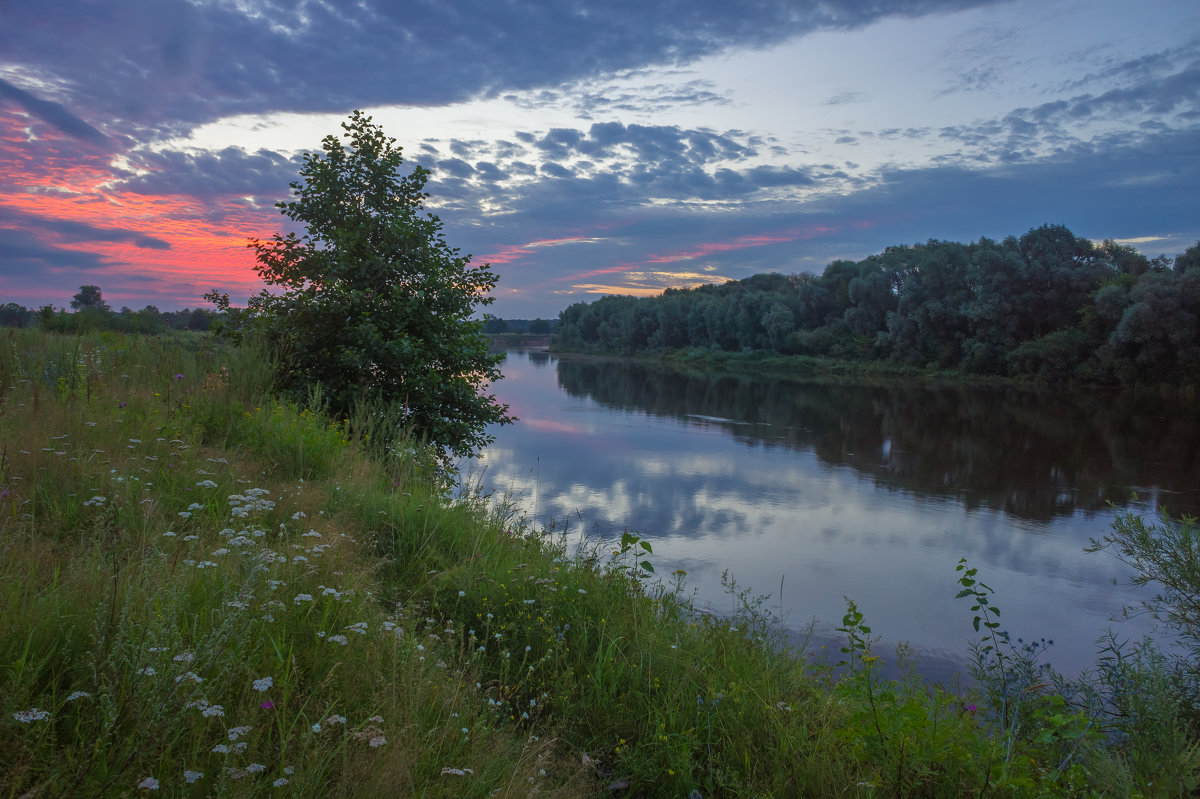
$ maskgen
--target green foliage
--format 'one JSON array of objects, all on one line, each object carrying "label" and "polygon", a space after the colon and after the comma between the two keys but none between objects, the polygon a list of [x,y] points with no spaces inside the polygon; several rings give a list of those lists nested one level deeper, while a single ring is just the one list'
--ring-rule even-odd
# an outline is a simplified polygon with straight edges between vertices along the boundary
[{"label": "green foliage", "polygon": [[[412,462],[416,445],[373,446],[382,422],[374,411],[338,418],[270,398],[262,351],[207,338],[129,337],[106,333],[81,338],[12,330],[0,352],[0,441],[0,794],[117,796],[138,794],[156,781],[164,795],[518,797],[647,796],[1186,796],[1198,786],[1200,755],[1173,663],[1151,646],[1107,645],[1093,682],[1068,681],[1044,668],[1022,673],[1023,649],[998,630],[992,593],[963,563],[959,577],[983,636],[1005,657],[985,662],[976,694],[963,695],[916,678],[907,649],[896,652],[902,676],[889,679],[864,614],[851,602],[841,624],[849,670],[816,664],[787,644],[767,602],[725,578],[736,609],[725,619],[694,607],[681,571],[658,583],[648,572],[651,547],[635,533],[569,548],[566,537],[525,527],[470,493],[453,499]],[[1001,661],[1010,690],[993,691]]]},{"label": "green foliage", "polygon": [[[1163,512],[1156,523],[1147,524],[1142,516],[1132,511],[1118,511],[1109,533],[1099,538],[1090,539],[1086,552],[1108,551],[1136,571],[1130,579],[1131,584],[1139,586],[1152,585],[1156,590],[1155,596],[1142,602],[1140,608],[1162,623],[1169,632],[1178,636],[1190,646],[1193,658],[1200,658],[1200,534],[1195,517],[1185,516],[1175,519]],[[1126,609],[1127,614],[1137,609]]]},{"label": "green foliage", "polygon": [[107,303],[103,300],[100,288],[94,285],[82,285],[78,293],[75,294],[71,302],[71,307],[76,310],[92,310],[109,311],[110,309]]},{"label": "green foliage", "polygon": [[1177,257],[1173,272],[1164,257],[1151,261],[1129,247],[1107,241],[1097,245],[1059,225],[1044,225],[1017,237],[964,244],[931,240],[924,244],[890,247],[861,261],[834,261],[819,275],[760,274],[740,281],[665,292],[654,298],[607,297],[590,304],[577,303],[562,311],[554,346],[566,350],[628,353],[688,348],[732,352],[763,351],[854,360],[885,360],[910,366],[1033,379],[1043,383],[1200,385],[1200,269],[1193,267],[1200,244]]},{"label": "green foliage", "polygon": [[[486,265],[477,268],[444,241],[440,219],[422,209],[428,172],[419,166],[402,175],[402,151],[368,116],[356,110],[343,125],[345,143],[334,134],[323,139],[321,152],[306,154],[300,182],[291,184],[295,199],[277,204],[282,214],[305,231],[252,242],[260,277],[283,292],[261,291],[233,321],[265,337],[276,348],[279,390],[301,402],[318,383],[332,413],[347,417],[359,403],[383,403],[403,419],[410,434],[446,452],[464,456],[488,443],[486,425],[511,421],[493,396],[482,394],[489,383],[502,377],[497,367],[500,356],[489,354],[481,323],[470,318],[475,308],[492,302],[488,294],[498,278]],[[228,297],[215,291],[205,296],[227,311]]]}]

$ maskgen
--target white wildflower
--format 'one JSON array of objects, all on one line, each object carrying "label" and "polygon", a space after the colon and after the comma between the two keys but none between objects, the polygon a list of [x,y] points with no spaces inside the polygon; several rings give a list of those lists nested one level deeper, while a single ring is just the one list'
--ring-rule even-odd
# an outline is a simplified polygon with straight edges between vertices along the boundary
[{"label": "white wildflower", "polygon": [[252,728],[249,726],[237,726],[239,727],[228,728],[227,734],[230,741],[237,741],[242,736],[247,734]]},{"label": "white wildflower", "polygon": [[140,789],[151,790],[157,790],[159,787],[159,781],[152,777],[146,777],[136,786]]},{"label": "white wildflower", "polygon": [[274,684],[273,676],[267,676],[254,680],[252,686],[255,691],[264,692],[270,689]]},{"label": "white wildflower", "polygon": [[306,593],[300,593],[295,596],[294,601],[295,605],[299,605],[304,602],[311,602],[313,598],[310,594]]},{"label": "white wildflower", "polygon": [[381,736],[376,736],[370,739],[369,746],[373,748],[377,748],[386,744],[387,742],[385,736],[379,735]]},{"label": "white wildflower", "polygon": [[191,784],[204,777],[204,772],[189,770],[184,770],[184,775],[185,781],[189,784]]},{"label": "white wildflower", "polygon": [[16,712],[12,714],[14,719],[19,722],[28,724],[37,721],[47,720],[50,716],[49,712],[34,707],[27,710]]},{"label": "white wildflower", "polygon": [[84,691],[75,691],[68,696],[65,701],[70,702],[83,698],[91,698],[92,695],[88,692]]}]

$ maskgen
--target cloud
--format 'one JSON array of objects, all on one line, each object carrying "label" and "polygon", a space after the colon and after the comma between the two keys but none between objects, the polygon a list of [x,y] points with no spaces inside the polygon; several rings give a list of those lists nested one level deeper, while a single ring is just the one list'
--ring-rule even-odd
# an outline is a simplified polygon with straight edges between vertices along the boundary
[{"label": "cloud", "polygon": [[173,151],[156,152],[140,151],[133,155],[132,162],[136,174],[115,184],[120,190],[149,195],[186,195],[198,197],[241,196],[280,198],[287,196],[289,183],[296,180],[303,161],[299,156],[287,156],[265,150],[249,153],[239,148],[231,147],[218,151],[185,152]]},{"label": "cloud", "polygon": [[48,271],[58,271],[66,269],[85,271],[101,269],[110,263],[101,256],[90,252],[65,248],[50,244],[30,231],[0,228],[0,251],[4,256],[0,261],[0,275],[9,278],[44,277]]},{"label": "cloud", "polygon": [[[304,3],[290,8],[263,0],[223,0],[197,5],[181,0],[108,0],[103,4],[68,0],[51,4],[16,4],[6,9],[0,47],[8,63],[46,69],[64,84],[66,99],[130,129],[166,131],[245,111],[325,111],[390,103],[436,105],[533,89],[551,90],[588,75],[621,73],[651,65],[681,64],[734,47],[761,47],[812,31],[861,27],[885,16],[915,16],[989,4],[996,0],[902,0],[885,6],[869,0],[729,3],[724,0],[669,0],[659,3],[623,1],[590,8],[568,0],[498,6],[491,0],[461,0],[415,5],[369,0],[354,4]],[[709,102],[702,84],[659,89],[660,104],[675,94]],[[48,105],[40,111],[83,135],[93,135]],[[371,75],[371,80],[347,80],[350,75]],[[627,101],[646,106],[647,97]]]},{"label": "cloud", "polygon": [[32,115],[51,125],[63,133],[83,142],[103,148],[109,147],[111,143],[105,135],[57,103],[40,99],[0,78],[0,99],[8,99],[16,104]]},{"label": "cloud", "polygon": [[[72,219],[48,217],[23,212],[0,205],[0,229],[17,229],[26,233],[39,234],[66,243],[107,242],[126,242],[143,249],[170,250],[172,245],[163,239],[138,230],[116,227],[99,227]],[[0,252],[8,252],[0,247]]]}]

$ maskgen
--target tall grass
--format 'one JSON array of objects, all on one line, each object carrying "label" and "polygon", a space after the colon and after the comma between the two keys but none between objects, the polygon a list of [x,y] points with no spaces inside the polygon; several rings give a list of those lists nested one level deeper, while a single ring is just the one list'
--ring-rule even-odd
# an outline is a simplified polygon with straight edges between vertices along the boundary
[{"label": "tall grass", "polygon": [[[455,500],[420,445],[397,443],[386,409],[363,409],[351,419],[326,419],[317,393],[304,410],[271,399],[263,351],[225,348],[207,337],[155,340],[105,334],[78,339],[16,330],[0,346],[0,792],[9,796],[117,796],[162,790],[173,795],[749,796],[1182,795],[1200,767],[1192,739],[1146,732],[1169,711],[1143,707],[1139,727],[1101,719],[1092,725],[1041,689],[1021,696],[1022,730],[994,712],[985,679],[978,695],[960,695],[917,679],[882,680],[867,623],[852,606],[844,620],[846,663],[838,670],[816,665],[782,642],[761,600],[729,584],[741,610],[730,620],[708,617],[692,608],[682,572],[658,582],[636,535],[569,550],[561,537],[521,526],[508,512],[469,494]],[[1150,657],[1127,652],[1118,673],[1147,686],[1162,673]],[[1148,771],[1146,751],[1165,742],[1169,766]],[[1144,785],[1152,772],[1173,775],[1166,786]]]}]

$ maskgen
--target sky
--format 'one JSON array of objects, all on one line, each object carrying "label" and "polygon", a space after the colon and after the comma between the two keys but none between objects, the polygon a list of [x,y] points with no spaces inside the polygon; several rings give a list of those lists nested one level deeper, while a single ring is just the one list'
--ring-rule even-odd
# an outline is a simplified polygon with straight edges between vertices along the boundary
[{"label": "sky", "polygon": [[645,295],[766,272],[821,272],[832,259],[860,259],[894,245],[1013,236],[1043,224],[1064,224],[1079,236],[1126,242],[1150,256],[1177,254],[1200,239],[1200,9],[1194,0],[783,0],[66,0],[38,3],[0,1],[0,302],[64,307],[82,284],[98,285],[111,307],[203,308],[202,294],[216,287],[240,303],[261,288],[246,240],[287,230],[275,202],[287,199],[305,151],[314,151],[356,109],[366,110],[403,149],[406,161],[430,169],[428,209],[443,219],[447,241],[499,275],[490,312],[505,318],[552,318],[566,306],[608,294]]}]

